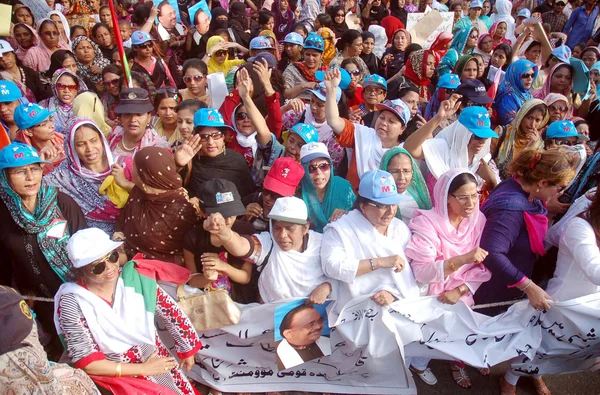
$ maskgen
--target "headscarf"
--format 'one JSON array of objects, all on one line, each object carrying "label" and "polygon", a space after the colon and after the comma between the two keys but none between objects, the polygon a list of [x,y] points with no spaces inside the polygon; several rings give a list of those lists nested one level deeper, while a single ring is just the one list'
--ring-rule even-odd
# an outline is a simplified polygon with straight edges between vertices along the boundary
[{"label": "headscarf", "polygon": [[[36,145],[31,137],[26,134],[25,130],[19,130],[16,135],[16,139],[14,140],[24,143],[33,147],[39,152],[41,148]],[[57,158],[54,162],[45,164],[43,167],[43,175],[45,175],[52,171],[55,167],[59,166],[61,162],[65,159],[65,152],[60,152]],[[64,137],[60,132],[55,132],[51,141],[53,146],[60,149],[64,146]]]},{"label": "headscarf", "polygon": [[[237,64],[243,62],[231,61],[230,62],[228,53],[226,52],[225,61],[221,64],[214,60],[214,57],[210,57],[207,65],[209,74],[217,72],[221,72],[226,76],[233,66]],[[212,47],[220,42],[226,41],[220,36],[216,35],[209,38],[207,42],[207,54]],[[235,62],[235,64],[231,63]]]},{"label": "headscarf", "polygon": [[461,78],[462,73],[468,62],[472,61],[470,60],[475,60],[477,64],[479,63],[477,59],[472,55],[468,54],[469,55],[464,55],[460,57],[456,64],[454,68],[453,73],[457,75]]},{"label": "headscarf", "polygon": [[[120,156],[133,156],[142,149],[146,147],[156,147],[167,148],[170,146],[166,139],[158,134],[154,128],[149,123],[143,136],[133,151],[129,152],[128,155],[123,154]],[[117,147],[123,138],[125,131],[123,127],[119,125],[112,130],[108,137],[110,148],[113,153],[117,152]],[[120,158],[115,158],[118,163]]]},{"label": "headscarf", "polygon": [[[412,179],[406,190],[406,191],[415,201],[419,209],[426,210],[431,209],[432,205],[428,189],[424,178],[417,163],[407,150],[400,147],[392,147],[383,155],[379,169],[387,171],[390,160],[398,154],[404,154],[410,157],[412,169]],[[402,219],[401,209],[399,208],[395,217]]]},{"label": "headscarf", "polygon": [[56,131],[65,135],[65,126],[69,118],[70,118],[74,115],[73,110],[73,104],[64,103],[59,99],[58,92],[56,85],[59,79],[64,75],[68,75],[75,81],[78,86],[77,95],[87,90],[87,86],[81,79],[81,78],[67,69],[61,68],[55,72],[52,78],[52,87],[53,95],[52,97],[41,102],[40,105],[49,109],[49,110],[54,112],[51,116],[55,126]]},{"label": "headscarf", "polygon": [[71,45],[70,34],[70,27],[68,22],[66,18],[61,12],[57,11],[50,11],[52,12],[48,13],[47,18],[51,18],[52,15],[56,15],[60,18],[63,28],[64,37],[61,33],[59,38],[65,45],[69,46]]},{"label": "headscarf", "polygon": [[279,60],[281,59],[281,55],[279,49],[279,44],[276,36],[274,32],[270,30],[262,30],[259,34],[259,36],[261,36],[273,39],[275,43],[274,45],[275,55],[276,59]]},{"label": "headscarf", "polygon": [[29,12],[32,18],[32,22],[34,27],[36,24],[35,17],[36,17],[30,7],[22,4],[15,4],[13,7],[12,11],[13,15],[13,19],[15,17],[18,10],[22,8],[26,8]]},{"label": "headscarf", "polygon": [[[100,130],[105,137],[111,131],[111,127],[105,122],[105,114],[102,102],[94,92],[88,91],[78,95],[73,102],[73,114],[78,117],[83,117],[91,119]],[[68,129],[64,130],[66,135]]]},{"label": "headscarf", "polygon": [[[132,190],[128,201],[121,214],[125,218],[130,218],[135,220],[124,221],[123,232],[126,238],[126,248],[143,253],[146,258],[163,260],[169,262],[177,262],[177,257],[183,254],[183,237],[188,229],[198,222],[198,217],[195,209],[188,199],[185,191],[182,186],[182,180],[176,169],[172,153],[168,149],[156,147],[144,147],[133,157],[139,180],[143,183],[143,187],[135,186]],[[165,191],[158,194],[151,194],[143,191],[146,186]]]},{"label": "headscarf", "polygon": [[[30,26],[23,23],[15,23],[11,30],[11,37],[15,37],[15,31],[14,33],[15,28],[19,26],[23,26],[27,28],[31,32],[33,39],[32,41],[33,43],[32,47],[28,49],[22,48],[15,38],[14,42],[16,45],[15,53],[16,53],[18,59],[22,62],[24,62],[29,49],[33,48],[39,45],[40,41],[38,34],[36,30]],[[28,63],[23,65],[29,67]]]},{"label": "headscarf", "polygon": [[494,102],[494,108],[498,116],[498,124],[505,125],[511,122],[515,117],[517,113],[524,103],[532,97],[530,90],[525,89],[522,81],[521,76],[530,70],[534,70],[534,83],[538,73],[538,68],[534,63],[524,59],[519,59],[511,64],[506,71],[504,80],[500,86]]},{"label": "headscarf", "polygon": [[322,57],[322,61],[324,65],[328,67],[330,63],[336,55],[335,41],[336,41],[335,33],[331,29],[323,27],[318,30],[318,35],[322,37],[324,41],[324,51]]},{"label": "headscarf", "polygon": [[66,57],[67,56],[72,55],[75,59],[75,55],[69,50],[65,50],[62,49],[55,51],[52,55],[50,59],[51,61],[49,69],[44,73],[46,77],[51,79],[57,70],[63,68],[63,63]]},{"label": "headscarf", "polygon": [[[98,227],[109,234],[114,233],[114,225],[120,212],[117,208],[109,199],[107,195],[101,195],[98,188],[111,173],[111,167],[114,162],[108,143],[98,127],[91,119],[77,116],[70,119],[66,126],[66,132],[64,144],[66,159],[54,170],[43,178],[44,183],[58,188],[75,200],[85,215],[88,227]],[[104,154],[107,159],[107,168],[101,172],[93,172],[82,165],[75,148],[75,133],[81,126],[86,126],[96,131],[102,141]]]},{"label": "headscarf", "polygon": [[310,162],[302,164],[305,171],[301,182],[302,188],[302,198],[306,204],[308,211],[309,221],[314,225],[317,232],[323,233],[323,229],[329,222],[329,220],[336,209],[340,209],[348,211],[352,208],[356,199],[352,186],[346,179],[334,175],[334,166],[331,159],[323,157],[329,161],[330,167],[330,179],[326,187],[326,191],[322,203],[310,178],[309,169]]},{"label": "headscarf", "polygon": [[459,58],[457,51],[453,49],[449,49],[447,53],[443,57],[440,62],[437,68],[438,75],[441,76],[452,72]]},{"label": "headscarf", "polygon": [[245,3],[241,2],[236,2],[231,4],[229,14],[229,22],[236,22],[242,25],[240,26],[248,28],[248,16],[246,12],[246,8]]},{"label": "headscarf", "polygon": [[393,44],[393,36],[396,31],[400,29],[404,29],[404,24],[397,18],[393,16],[388,16],[383,18],[380,25],[384,28],[388,39],[388,43]]},{"label": "headscarf", "polygon": [[429,100],[431,96],[428,86],[430,85],[431,81],[426,75],[427,62],[431,50],[425,50],[421,49],[415,51],[410,54],[405,70],[404,76],[419,88],[419,93],[420,97],[426,100]]},{"label": "headscarf", "polygon": [[490,62],[491,57],[493,50],[488,53],[484,52],[484,51],[481,47],[481,45],[483,41],[486,37],[491,37],[489,33],[483,33],[479,38],[477,47],[474,49],[473,54],[476,54],[482,57],[484,62],[484,67],[486,67]]},{"label": "headscarf", "polygon": [[513,42],[517,39],[514,34],[515,20],[511,15],[512,9],[512,2],[509,0],[496,0],[495,6],[497,13],[493,13],[490,17],[491,23],[496,23],[502,21],[507,23],[507,32],[505,38]]},{"label": "headscarf", "polygon": [[[364,62],[367,66],[371,74],[375,74],[379,72],[378,62],[377,58],[373,52],[367,55],[362,53],[359,56]],[[375,37],[373,33],[365,30],[362,34],[363,43],[367,39],[373,39],[375,42]]]},{"label": "headscarf", "polygon": [[341,23],[336,23],[336,17],[335,19],[336,14],[340,11],[345,11],[344,7],[338,5],[333,7],[332,8],[330,12],[332,19],[332,23],[331,28],[337,38],[339,39],[349,28],[345,20]]},{"label": "headscarf", "polygon": [[274,16],[274,23],[276,39],[280,41],[284,39],[286,35],[292,31],[295,21],[295,16],[289,3],[286,11],[282,14],[280,6],[281,0],[275,0],[272,4],[271,11]]},{"label": "headscarf", "polygon": [[211,10],[211,19],[209,27],[209,32],[214,33],[220,29],[227,29],[228,25],[228,21],[223,21],[216,19],[221,16],[226,16],[229,18],[227,10],[221,7],[216,7]]},{"label": "headscarf", "polygon": [[[37,27],[38,35],[34,36],[38,38],[37,45],[32,46],[27,52],[23,60],[24,65],[33,69],[38,72],[42,72],[48,69],[50,65],[50,58],[52,54],[51,50],[46,46],[39,36],[39,30],[44,23],[48,21],[58,29],[58,27],[55,22],[50,19],[44,18],[38,22],[38,29]],[[63,41],[59,39],[58,46],[61,49],[70,49],[68,45]]]},{"label": "headscarf", "polygon": [[449,49],[444,47],[453,40],[453,34],[449,32],[444,31],[440,32],[431,45],[430,49],[436,56],[436,61],[439,62],[442,57],[446,54]]},{"label": "headscarf", "polygon": [[376,25],[372,25],[368,27],[368,31],[373,33],[375,40],[375,45],[373,50],[373,54],[379,59],[382,57],[387,45],[388,40],[387,35],[385,29],[381,26]]},{"label": "headscarf", "polygon": [[[104,58],[100,49],[98,45],[92,41],[89,37],[85,36],[78,36],[73,40],[72,45],[72,49],[74,54],[77,47],[81,42],[85,40],[89,42],[92,47],[94,51],[94,59],[92,64],[97,66],[102,69],[110,64],[110,61]],[[80,74],[84,77],[89,79],[96,84],[102,82],[102,74],[95,74],[90,71],[88,66],[83,65],[76,56],[76,61],[78,68]]]},{"label": "headscarf", "polygon": [[[502,43],[510,45],[512,45],[512,44],[511,40],[507,39],[506,37],[508,33],[508,22],[506,21],[496,21],[491,27],[488,33],[492,38],[493,42],[493,50],[498,45]],[[494,37],[497,29],[500,23],[503,23],[507,25],[507,33],[506,33],[504,38],[503,38],[499,41],[494,41]]]},{"label": "headscarf", "polygon": [[[551,93],[551,83],[553,75],[559,68],[567,68],[571,71],[572,75],[572,79],[571,86],[567,88],[561,92],[555,92],[565,96],[570,99],[573,86],[573,82],[574,78],[573,73],[573,69],[570,65],[561,62],[555,65],[550,71],[543,86],[541,88],[535,89],[532,92],[533,97],[544,100],[543,99]],[[569,105],[572,106],[572,101],[568,100]]]},{"label": "headscarf", "polygon": [[390,14],[392,16],[398,19],[403,24],[402,28],[406,25],[407,21],[408,11],[403,7],[399,7],[398,0],[391,0],[389,4]]},{"label": "headscarf", "polygon": [[454,68],[458,59],[462,56],[468,40],[468,38],[472,30],[477,30],[475,26],[471,26],[460,29],[454,36],[451,43],[450,47],[445,55],[440,62],[438,69],[438,73],[440,76],[451,72]]}]

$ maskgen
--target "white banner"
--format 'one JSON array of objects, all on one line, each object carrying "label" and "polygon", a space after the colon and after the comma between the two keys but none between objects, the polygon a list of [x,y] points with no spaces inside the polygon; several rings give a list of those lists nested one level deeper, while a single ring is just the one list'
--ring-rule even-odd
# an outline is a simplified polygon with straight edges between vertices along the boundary
[{"label": "white banner", "polygon": [[454,14],[453,12],[447,12],[441,13],[435,9],[427,13],[409,13],[407,17],[407,23],[406,28],[410,33],[412,38],[412,42],[420,44],[425,49],[429,49],[436,37],[443,31],[450,32],[452,31]]}]

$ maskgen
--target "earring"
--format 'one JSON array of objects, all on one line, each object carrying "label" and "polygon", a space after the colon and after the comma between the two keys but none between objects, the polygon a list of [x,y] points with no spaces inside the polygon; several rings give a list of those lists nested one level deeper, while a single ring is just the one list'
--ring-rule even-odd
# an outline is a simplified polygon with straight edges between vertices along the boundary
[{"label": "earring", "polygon": [[541,190],[538,188],[537,187],[536,192],[539,192]]}]

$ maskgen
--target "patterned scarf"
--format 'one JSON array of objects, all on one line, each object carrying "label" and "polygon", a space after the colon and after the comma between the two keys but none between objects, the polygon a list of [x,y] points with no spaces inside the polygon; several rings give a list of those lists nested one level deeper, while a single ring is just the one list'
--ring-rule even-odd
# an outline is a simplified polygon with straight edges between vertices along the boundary
[{"label": "patterned scarf", "polygon": [[[101,69],[103,69],[110,64],[110,61],[104,58],[100,49],[99,46],[86,36],[78,36],[73,40],[72,45],[72,51],[75,53],[77,47],[83,40],[87,40],[90,44],[94,50],[94,59],[92,64],[97,66]],[[83,65],[76,57],[76,61],[78,68],[80,74],[84,77],[89,78],[93,83],[97,84],[102,81],[102,74],[95,74],[90,71],[89,66]]]},{"label": "patterned scarf", "polygon": [[418,50],[411,53],[408,61],[406,65],[405,77],[415,84],[419,89],[419,93],[420,97],[426,100],[430,100],[430,95],[428,88],[431,82],[429,78],[426,75],[427,61],[430,51],[428,50]]}]

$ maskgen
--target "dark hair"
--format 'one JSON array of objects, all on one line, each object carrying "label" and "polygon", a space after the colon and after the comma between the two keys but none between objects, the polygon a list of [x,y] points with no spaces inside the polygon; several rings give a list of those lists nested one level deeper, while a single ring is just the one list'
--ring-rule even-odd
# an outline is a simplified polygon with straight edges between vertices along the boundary
[{"label": "dark hair", "polygon": [[109,9],[110,12],[110,7],[108,5],[104,5],[100,7],[99,8],[99,13],[104,9]]},{"label": "dark hair", "polygon": [[158,10],[158,16],[161,16],[161,11],[163,7],[170,4],[168,0],[164,0],[159,3],[157,8]]},{"label": "dark hair", "polygon": [[452,195],[457,190],[468,183],[472,183],[477,184],[477,181],[473,174],[469,172],[463,172],[455,177],[450,184],[448,191],[448,195]]},{"label": "dark hair", "polygon": [[302,304],[292,309],[285,315],[280,324],[279,329],[281,336],[284,337],[284,331],[290,329],[292,322],[293,318],[296,314],[309,309],[313,309],[317,310],[312,306],[311,306],[304,304]]},{"label": "dark hair", "polygon": [[178,89],[170,86],[165,86],[164,88],[160,88],[157,92],[153,99],[153,107],[157,110],[162,100],[167,99],[172,99],[176,96],[176,101],[178,104],[181,100],[181,96],[178,91]]},{"label": "dark hair", "polygon": [[587,43],[585,42],[581,42],[577,44],[572,48],[574,49],[578,47],[579,47],[582,49],[582,53],[584,48],[585,49],[587,47]]},{"label": "dark hair", "polygon": [[596,47],[587,47],[582,51],[580,56],[581,56],[582,58],[585,53],[590,51],[594,53],[597,59],[598,57],[598,48]]},{"label": "dark hair", "polygon": [[493,56],[493,53],[499,50],[504,52],[506,56],[507,59],[505,64],[502,68],[503,71],[507,71],[506,70],[511,63],[512,61],[512,47],[509,45],[504,43],[500,43],[502,44],[497,45],[495,49],[493,50],[492,54]]},{"label": "dark hair", "polygon": [[305,36],[308,36],[309,32],[305,25],[303,23],[299,22],[293,26],[293,27],[291,31],[293,32],[299,29],[301,29],[304,33]]},{"label": "dark hair", "polygon": [[143,26],[146,21],[149,17],[151,12],[151,6],[146,3],[137,3],[139,4],[135,7],[131,17],[131,22],[138,26]]},{"label": "dark hair", "polygon": [[342,68],[349,64],[353,64],[358,68],[360,68],[360,66],[358,62],[355,58],[347,58],[343,60],[340,66]]},{"label": "dark hair", "polygon": [[110,34],[111,30],[105,23],[99,22],[94,25],[91,30],[91,38],[95,41],[97,31],[102,27],[106,28]]},{"label": "dark hair", "polygon": [[316,19],[322,27],[332,28],[331,27],[331,26],[333,22],[332,18],[330,15],[323,13],[317,15]]},{"label": "dark hair", "polygon": [[183,64],[182,70],[182,74],[185,74],[187,70],[191,68],[199,70],[205,77],[208,75],[208,71],[207,66],[201,59],[194,58],[186,60]]},{"label": "dark hair", "polygon": [[407,84],[402,86],[398,92],[397,99],[401,99],[411,92],[413,93],[420,94],[419,89],[415,86],[412,84]]},{"label": "dark hair", "polygon": [[535,148],[525,148],[518,156],[517,155],[509,165],[508,170],[510,174],[522,177],[524,182],[530,185],[545,180],[549,183],[555,185],[566,185],[572,180],[575,175],[575,169],[578,158],[563,147],[541,151]]},{"label": "dark hair", "polygon": [[269,21],[269,19],[274,18],[274,14],[270,11],[266,10],[262,9],[264,10],[259,11],[258,16],[258,24],[260,25],[264,25],[268,23]]},{"label": "dark hair", "polygon": [[83,35],[87,36],[87,29],[81,25],[73,25],[75,26],[71,27],[71,40],[81,35],[79,35],[75,36],[75,32],[78,30],[83,30],[85,33]]},{"label": "dark hair", "polygon": [[51,63],[48,70],[44,73],[47,77],[52,78],[54,72],[63,67],[63,63],[65,59],[70,58],[76,59],[72,51],[66,50],[61,49],[54,52],[50,57]]},{"label": "dark hair", "polygon": [[539,41],[533,40],[532,42],[525,51],[526,52],[527,52],[533,49],[538,46],[541,47],[541,43]]},{"label": "dark hair", "polygon": [[265,98],[265,93],[264,86],[262,83],[258,74],[254,69],[252,63],[246,63],[239,68],[236,72],[234,76],[234,83],[233,87],[237,85],[237,77],[239,72],[242,68],[246,69],[251,79],[254,88],[252,98],[256,106],[264,117],[266,117],[268,113]]},{"label": "dark hair", "polygon": [[460,5],[462,10],[462,7],[463,5],[461,1],[455,1],[457,2],[452,2],[449,7],[450,12],[451,11],[455,11],[456,7]]},{"label": "dark hair", "polygon": [[374,40],[375,40],[375,37],[373,33],[369,31],[363,31],[361,34],[363,41],[363,42],[368,39],[370,38]]},{"label": "dark hair", "polygon": [[336,42],[336,47],[340,52],[352,45],[352,44],[356,39],[361,37],[361,33],[357,30],[353,29],[348,30],[342,34],[341,38]]},{"label": "dark hair", "polygon": [[[139,73],[131,70],[131,79],[136,82],[144,89],[149,92],[150,100],[153,101],[156,94],[156,89],[153,83],[150,79],[148,75],[144,73]],[[126,76],[122,75],[119,85],[120,92],[125,86],[125,77]]]},{"label": "dark hair", "polygon": [[[50,19],[46,19],[40,24],[37,30],[38,33],[41,33],[41,31],[46,24],[50,24],[54,26],[57,30],[58,32],[58,25],[54,21]],[[59,33],[60,35],[60,30]]]},{"label": "dark hair", "polygon": [[102,76],[109,73],[115,74],[119,76],[122,76],[123,74],[122,68],[118,66],[115,64],[110,64],[103,68],[102,72]]},{"label": "dark hair", "polygon": [[405,49],[404,54],[404,63],[405,65],[408,61],[411,54],[415,51],[423,49],[421,45],[416,43],[411,43],[413,44],[409,44]]},{"label": "dark hair", "polygon": [[177,112],[185,110],[189,110],[193,113],[195,113],[201,108],[207,108],[208,106],[203,102],[199,100],[195,99],[186,99],[181,102],[175,107],[175,111]]},{"label": "dark hair", "polygon": [[20,10],[21,9],[27,9],[32,19],[32,21],[35,27],[35,17],[32,11],[29,7],[30,6],[21,6],[23,7],[19,7],[17,10],[13,10],[12,21],[14,24],[19,23],[16,19],[16,11]]},{"label": "dark hair", "polygon": [[578,127],[580,125],[585,124],[589,126],[589,122],[586,120],[584,119],[580,119],[575,122],[574,123],[575,127]]},{"label": "dark hair", "polygon": [[536,112],[540,112],[544,118],[546,115],[548,110],[546,104],[542,103],[540,103],[529,110],[525,115],[531,114]]}]

